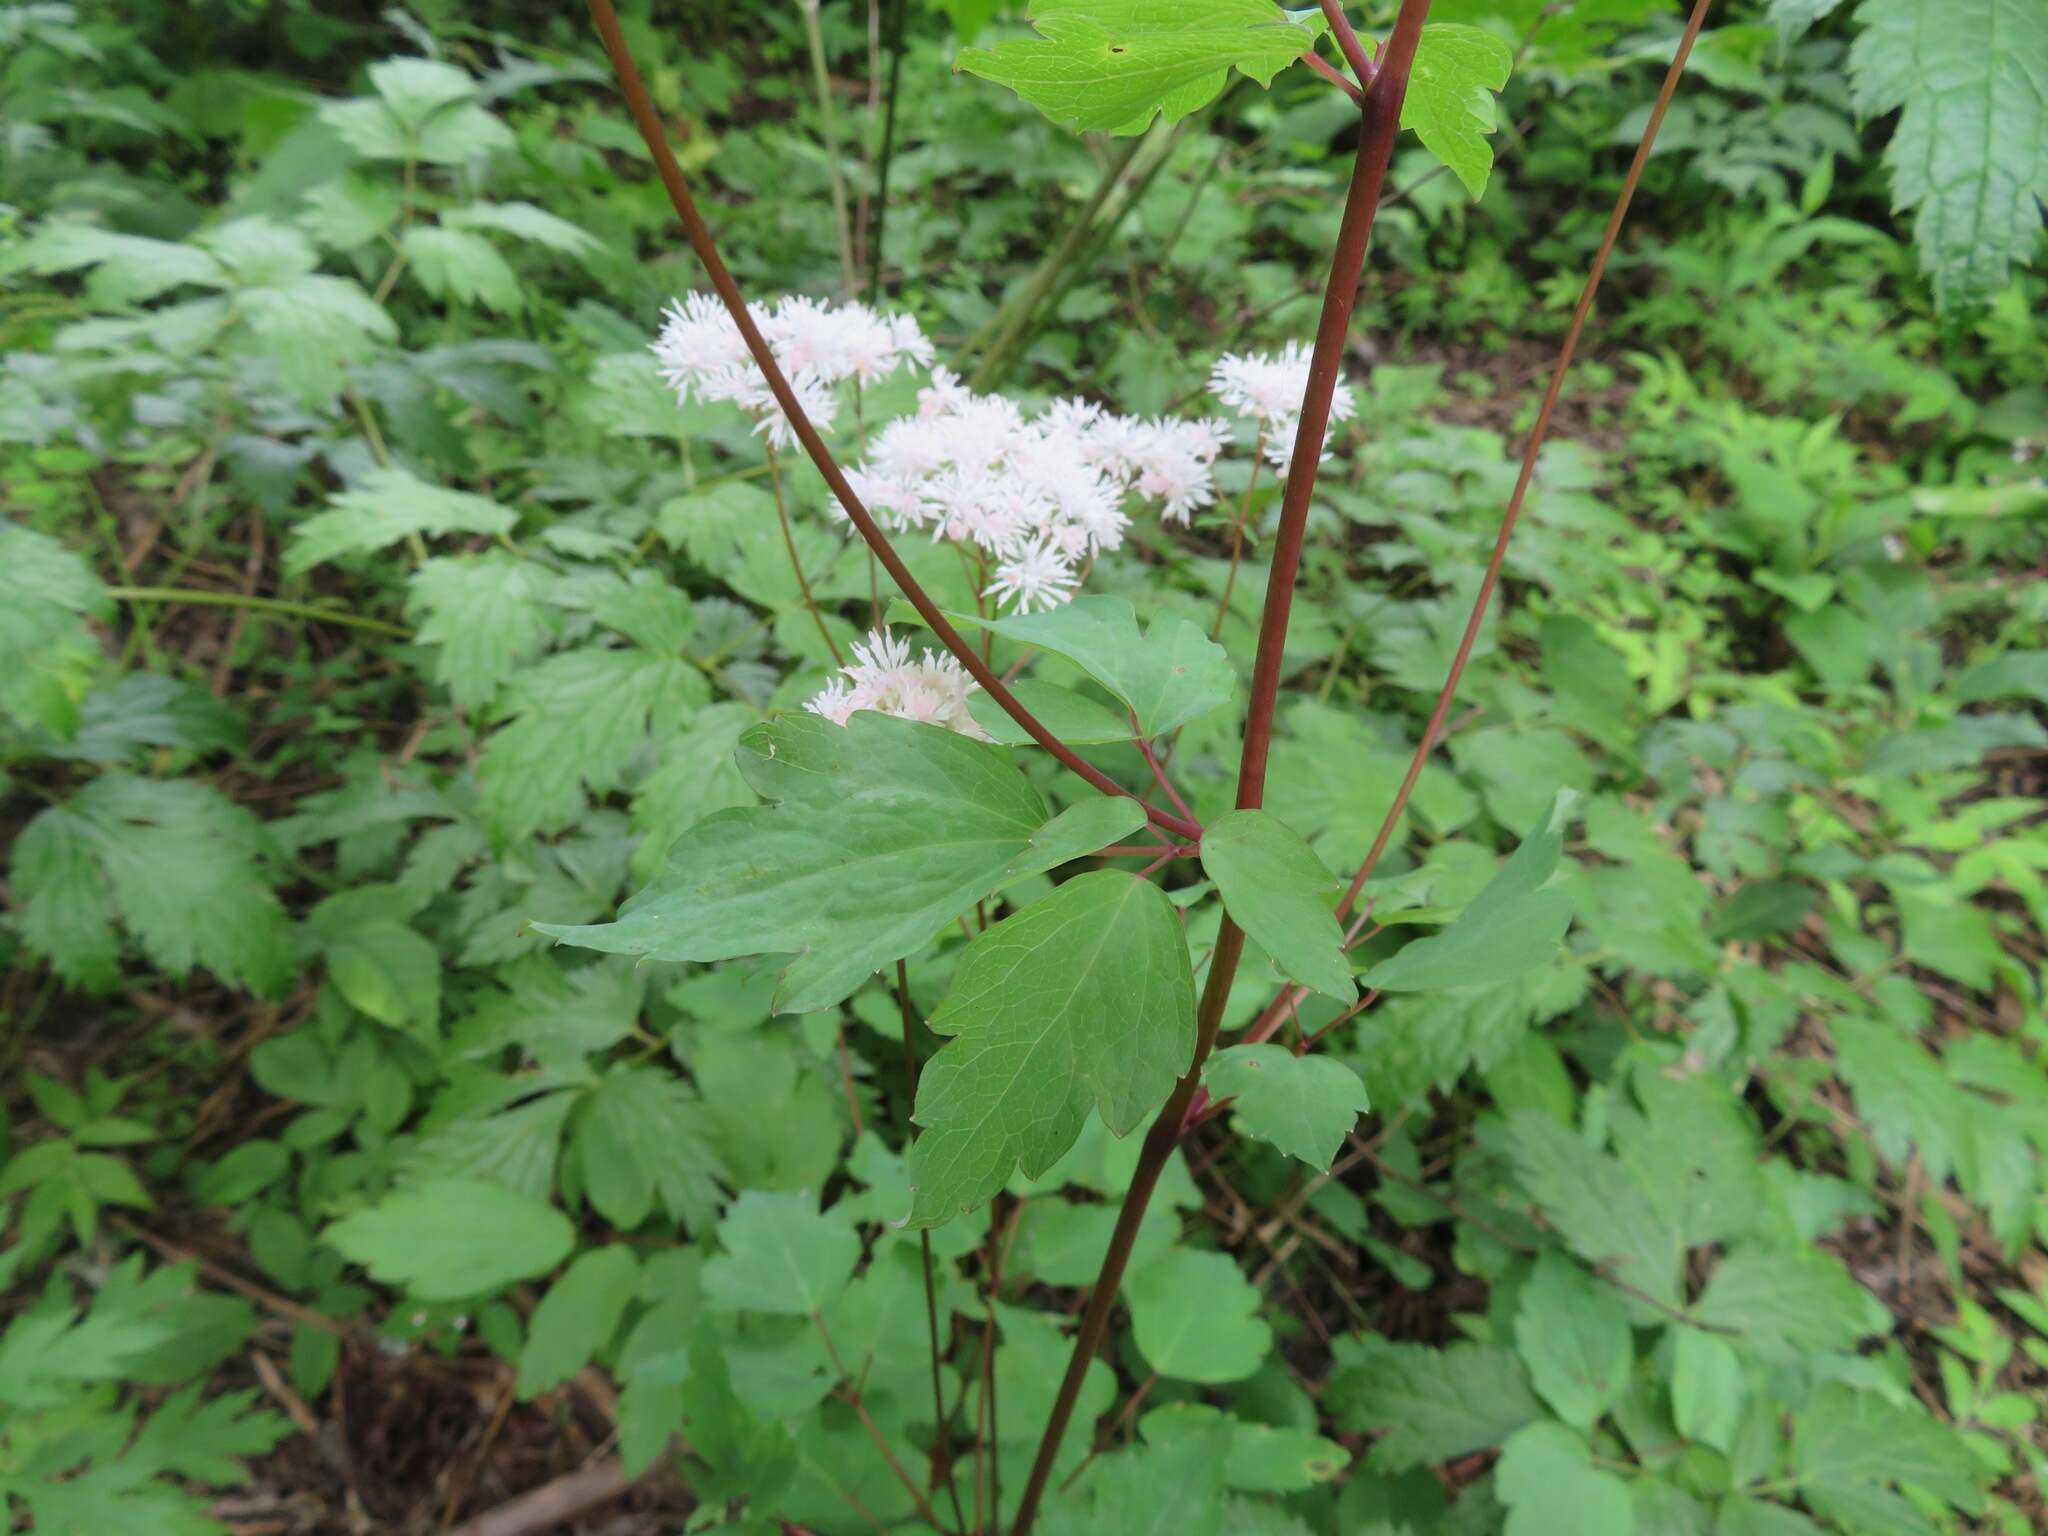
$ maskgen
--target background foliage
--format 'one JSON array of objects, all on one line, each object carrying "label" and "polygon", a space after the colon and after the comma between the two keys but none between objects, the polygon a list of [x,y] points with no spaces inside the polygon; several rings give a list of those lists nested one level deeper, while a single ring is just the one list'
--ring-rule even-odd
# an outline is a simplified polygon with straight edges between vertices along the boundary
[{"label": "background foliage", "polygon": [[[31,4],[1,13],[0,757],[7,837],[0,1500],[35,1531],[436,1529],[605,1453],[650,1529],[920,1530],[933,1432],[895,1000],[883,976],[818,1013],[770,1014],[782,960],[637,964],[550,946],[530,925],[602,922],[705,815],[756,802],[735,745],[827,673],[737,411],[675,405],[644,349],[659,305],[699,280],[574,9],[435,4],[377,14],[292,0]],[[1238,1099],[1173,1162],[1125,1288],[1127,1341],[1090,1369],[1049,1529],[1286,1532],[1768,1536],[2040,1529],[2048,1351],[2042,1036],[2048,379],[2038,200],[2048,185],[2048,23],[2030,0],[1772,0],[1718,12],[1654,160],[1451,732],[1406,815],[1367,961],[1422,969],[1400,916],[1465,903],[1554,806],[1574,918],[1562,953],[1534,973],[1445,993],[1396,989],[1323,1039],[1335,1075],[1296,1105],[1261,1099],[1261,1045],[1221,1052],[1211,1087]],[[885,67],[863,6],[818,7],[834,121],[812,93],[804,8],[690,5],[627,18],[653,88],[751,293],[840,289],[833,172],[846,184],[853,257],[982,381],[1150,412],[1194,407],[1214,356],[1305,332],[1337,215],[1351,106],[1304,72],[1230,83],[1134,141],[1074,137],[981,78],[1027,31],[990,4],[908,7],[885,223],[875,192]],[[1651,1],[1440,0],[1515,50],[1490,174],[1403,141],[1347,362],[1362,408],[1337,434],[1318,497],[1269,800],[1335,875],[1363,856],[1458,638],[1540,380],[1678,25]],[[997,1222],[936,1226],[945,1400],[1014,1499],[1135,1150],[1092,1118],[1054,1167],[1010,1177]],[[1227,508],[1185,537],[1150,532],[1090,580],[1154,620],[1212,621],[1228,570]],[[806,568],[846,634],[866,611],[869,575],[806,470],[792,479]],[[1113,876],[1029,877],[1005,899],[1041,924],[1124,909]],[[1173,764],[1206,821],[1227,811],[1230,725],[1189,722]],[[933,1017],[966,943],[943,934],[910,968],[917,1011]],[[1245,659],[1262,591],[1256,562],[1228,594],[1221,637]],[[1248,1024],[1278,979],[1250,965],[1227,1028]],[[1218,908],[1179,886],[1199,960]],[[1090,755],[1132,783],[1144,765],[1115,745]],[[876,420],[911,404],[893,382],[863,407]],[[1070,788],[1028,763],[1051,809]]]}]

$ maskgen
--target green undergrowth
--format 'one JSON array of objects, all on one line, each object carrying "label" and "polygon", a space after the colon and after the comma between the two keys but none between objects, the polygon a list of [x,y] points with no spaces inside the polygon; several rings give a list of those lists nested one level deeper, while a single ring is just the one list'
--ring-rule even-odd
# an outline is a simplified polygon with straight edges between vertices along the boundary
[{"label": "green undergrowth", "polygon": [[[1115,841],[1043,752],[1003,748],[1016,815],[928,910],[857,909],[824,953],[791,907],[693,961],[556,946],[542,931],[605,924],[705,819],[764,829],[790,805],[758,745],[830,729],[796,712],[833,670],[789,563],[750,423],[731,407],[676,404],[646,350],[660,304],[700,282],[578,15],[431,4],[373,25],[275,4],[23,6],[1,18],[0,773],[4,820],[0,1509],[37,1533],[216,1532],[212,1502],[340,1397],[352,1353],[487,1367],[536,1439],[598,1386],[627,1475],[675,1469],[669,1529],[948,1532],[1016,1502],[1160,1085],[1068,1020],[1087,1091],[1030,1104],[1058,1133],[989,1154],[962,1131],[1021,1021],[955,915],[979,898],[1001,934],[1073,934],[1082,1022],[1211,950],[1225,897],[1281,857],[1241,823],[1156,889],[1075,855]],[[1378,932],[1346,961],[1315,909],[1252,939],[1208,1085],[1230,1102],[1175,1153],[1139,1233],[1111,1348],[1088,1367],[1041,1530],[1373,1536],[1875,1536],[2040,1529],[2048,1408],[2048,1096],[2041,983],[2048,910],[2047,286],[2026,267],[2039,226],[1985,232],[1954,166],[1912,182],[1930,134],[2028,109],[2009,81],[1984,103],[1885,67],[1916,5],[1773,3],[1717,14],[1643,191],[1446,732],[1367,891]],[[1459,642],[1543,377],[1677,28],[1666,8],[1584,5],[1535,32],[1502,98],[1490,177],[1464,137],[1402,141],[1345,369],[1360,408],[1335,434],[1312,514],[1266,799],[1337,891],[1368,851]],[[1149,180],[1004,361],[1019,395],[1088,394],[1127,412],[1193,411],[1215,356],[1308,333],[1348,160],[1345,99],[1297,69],[1148,130]],[[959,4],[910,8],[884,266],[889,294],[962,366],[1110,163],[988,81],[1031,34]],[[628,25],[728,252],[756,295],[838,289],[827,167],[797,6],[753,26],[701,5]],[[1217,629],[1243,694],[1278,491],[1245,444],[1192,530],[1144,524],[1088,580],[1148,628]],[[799,555],[840,644],[889,602],[810,469],[785,464]],[[1231,812],[1236,712],[1175,716],[1172,774],[1208,827]],[[866,11],[824,6],[847,176],[871,190]],[[913,1152],[890,932],[908,923],[916,1053],[956,1075]],[[1515,909],[1528,963],[1444,924],[1481,893]],[[1460,0],[1442,18],[1520,45],[1541,6]],[[950,551],[909,535],[904,555],[949,605],[972,608]],[[1289,976],[1316,985],[1271,1044],[1233,1044]],[[891,379],[839,421],[840,447],[916,400]],[[1140,700],[1041,660],[1112,722]],[[1115,739],[1084,752],[1124,784],[1149,784],[1137,750]],[[930,1243],[945,1433],[934,1424],[923,1250]],[[2013,31],[2043,80],[2020,0],[1957,8]],[[1089,976],[1081,957],[1106,932],[1139,978]],[[490,1443],[484,1412],[441,1448],[451,1468]],[[1254,557],[1230,582],[1229,519],[1243,501]],[[442,1508],[448,1470],[379,1496]]]}]

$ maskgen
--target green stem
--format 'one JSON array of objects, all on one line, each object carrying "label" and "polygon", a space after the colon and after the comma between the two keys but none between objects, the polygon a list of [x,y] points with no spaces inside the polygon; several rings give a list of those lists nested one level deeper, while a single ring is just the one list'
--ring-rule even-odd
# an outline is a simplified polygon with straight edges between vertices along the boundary
[{"label": "green stem", "polygon": [[1065,229],[1059,242],[1041,261],[1024,286],[963,346],[962,355],[985,349],[982,364],[969,383],[976,391],[990,388],[995,369],[1015,337],[1031,323],[1039,307],[1068,266],[1076,262],[1088,240],[1091,227],[1133,161],[1143,140],[1135,137],[1120,145],[1087,201]]},{"label": "green stem", "polygon": [[775,450],[771,445],[767,450],[771,483],[787,554],[804,602],[836,666],[844,666],[844,658],[824,619],[803,567],[794,536]]},{"label": "green stem", "polygon": [[110,586],[104,589],[108,596],[121,601],[175,603],[237,608],[307,619],[375,632],[401,639],[411,639],[414,633],[410,629],[384,621],[309,604],[232,592],[162,587]]},{"label": "green stem", "polygon": [[797,0],[805,26],[819,111],[845,291],[850,296],[857,288],[857,278],[851,238],[851,224],[841,166],[841,154],[836,115],[832,103],[829,72],[824,46],[820,16],[820,0]]}]

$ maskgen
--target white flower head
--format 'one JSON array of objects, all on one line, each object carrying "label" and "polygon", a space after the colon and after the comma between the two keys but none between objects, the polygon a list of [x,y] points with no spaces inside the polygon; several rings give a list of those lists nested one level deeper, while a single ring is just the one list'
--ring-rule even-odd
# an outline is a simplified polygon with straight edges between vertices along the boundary
[{"label": "white flower head", "polygon": [[1060,606],[1070,600],[1079,579],[1069,555],[1044,535],[999,563],[987,593],[998,600],[1013,603],[1019,613]]},{"label": "white flower head", "polygon": [[[849,379],[871,384],[904,366],[927,366],[933,350],[913,316],[883,314],[859,303],[832,304],[793,294],[768,307],[750,304],[747,311],[804,410],[822,430],[836,417],[836,387]],[[736,403],[754,417],[773,445],[787,448],[794,436],[734,319],[714,295],[694,292],[670,306],[652,348],[663,377],[685,402],[692,398]]]},{"label": "white flower head", "polygon": [[[1212,392],[1237,414],[1252,419],[1264,441],[1269,462],[1285,467],[1292,455],[1311,364],[1311,352],[1305,344],[1295,340],[1277,354],[1224,354],[1213,367],[1209,386]],[[1356,402],[1350,386],[1339,383],[1332,394],[1330,418],[1333,423],[1348,420],[1355,414]]]},{"label": "white flower head", "polygon": [[880,629],[852,645],[853,660],[841,667],[842,674],[804,704],[807,710],[843,728],[855,712],[867,710],[942,727],[981,740],[990,739],[969,712],[968,700],[978,687],[954,657],[925,649],[920,660],[912,660],[909,642]]}]

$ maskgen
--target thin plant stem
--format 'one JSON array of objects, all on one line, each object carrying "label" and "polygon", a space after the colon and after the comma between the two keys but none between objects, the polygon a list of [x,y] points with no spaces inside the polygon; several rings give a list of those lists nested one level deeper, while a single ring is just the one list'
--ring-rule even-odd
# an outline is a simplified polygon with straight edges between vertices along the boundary
[{"label": "thin plant stem", "polygon": [[1131,714],[1134,731],[1134,741],[1158,785],[1179,812],[1191,821],[1195,819],[1192,810],[1168,777],[1164,767],[1154,750],[1152,744],[1143,734],[1134,710]]},{"label": "thin plant stem", "polygon": [[[1551,374],[1545,397],[1524,449],[1518,479],[1506,509],[1489,564],[1453,662],[1396,795],[1337,911],[1347,920],[1386,847],[1440,734],[1482,623],[1579,340],[1642,173],[1712,0],[1697,0],[1615,203]],[[1268,1040],[1305,993],[1290,983],[1244,1035],[1246,1043]],[[1347,948],[1359,939],[1371,902],[1345,935]],[[1524,42],[1525,49],[1537,29],[1532,27]]]},{"label": "thin plant stem", "polygon": [[840,143],[820,20],[820,0],[796,0],[804,21],[818,106],[845,291],[850,294],[856,290],[857,280],[852,244],[851,224],[841,165]]},{"label": "thin plant stem", "polygon": [[991,1524],[999,1529],[1001,1521],[999,1396],[994,1346],[998,1335],[994,1304],[1002,1283],[1003,1254],[1001,1210],[1001,1192],[990,1202],[988,1274],[984,1292],[984,1308],[987,1333],[986,1357],[987,1361],[986,1387],[989,1427]]},{"label": "thin plant stem", "polygon": [[1347,17],[1341,0],[1320,0],[1321,9],[1330,27],[1333,36],[1362,89],[1370,89],[1376,70],[1376,65],[1367,53]]},{"label": "thin plant stem", "polygon": [[1154,824],[1185,838],[1199,837],[1200,828],[1152,805],[1082,759],[1023,704],[963,638],[909,570],[857,494],[795,394],[753,318],[700,213],[666,139],[661,121],[625,41],[612,0],[588,0],[588,8],[612,63],[626,104],[692,247],[797,438],[861,536],[934,635],[991,698],[1037,743],[1068,769],[1103,793],[1134,798]]},{"label": "thin plant stem", "polygon": [[1338,912],[1346,918],[1372,873],[1438,739],[1480,631],[1575,352],[1644,169],[1687,61],[1714,0],[1696,0],[1695,4],[1613,208],[1552,371],[1550,381],[1522,457],[1519,473],[1460,643],[1409,766],[1364,861],[1350,883]]},{"label": "thin plant stem", "polygon": [[833,1370],[843,1383],[840,1396],[853,1410],[887,1465],[909,1493],[920,1515],[936,1529],[943,1529],[935,1510],[891,1449],[885,1436],[867,1408],[863,1398],[860,1384],[847,1369],[835,1345],[821,1312],[813,1310],[810,1315],[824,1345]]},{"label": "thin plant stem", "polygon": [[1307,50],[1300,55],[1301,61],[1315,73],[1344,91],[1357,103],[1362,103],[1363,93],[1356,83],[1312,50]]},{"label": "thin plant stem", "polygon": [[1117,205],[1092,233],[1087,247],[1077,259],[1068,265],[1052,293],[1030,318],[1024,330],[999,360],[989,380],[990,388],[1006,379],[1039,328],[1042,317],[1056,313],[1076,283],[1100,264],[1106,250],[1125,218],[1142,202],[1195,119],[1185,117],[1169,131],[1162,146],[1145,163]]},{"label": "thin plant stem", "polygon": [[[1405,0],[1362,108],[1360,137],[1328,279],[1269,574],[1238,778],[1238,808],[1261,808],[1286,636],[1307,515],[1374,216],[1398,129],[1403,97],[1430,0]],[[1012,1536],[1029,1535],[1088,1368],[1098,1349],[1142,1219],[1166,1162],[1178,1144],[1242,956],[1244,933],[1226,913],[1219,928],[1197,1014],[1197,1037],[1192,1060],[1149,1129],[1088,1303],[1012,1527]]]},{"label": "thin plant stem", "polygon": [[[934,1456],[943,1473],[958,1529],[966,1530],[966,1522],[953,1469],[953,1460],[947,1443],[948,1419],[944,1404],[941,1371],[934,1263],[929,1229],[919,1231],[927,1319],[930,1373],[934,1419]],[[911,1117],[915,1103],[919,1074],[915,1041],[915,1015],[910,996],[905,960],[896,961],[896,988],[902,1016],[908,1139],[915,1142],[920,1129]]]},{"label": "thin plant stem", "polygon": [[787,507],[776,451],[771,444],[766,450],[771,484],[786,551],[804,602],[835,664],[843,667],[844,658],[825,621],[803,568],[794,537],[792,524]]},{"label": "thin plant stem", "polygon": [[856,1141],[864,1132],[864,1121],[852,1074],[849,1050],[847,1044],[843,1020],[837,1029],[837,1053],[844,1094],[848,1104],[851,1122]]},{"label": "thin plant stem", "polygon": [[401,625],[309,604],[240,593],[169,587],[108,586],[105,590],[108,596],[120,601],[175,603],[236,608],[306,619],[374,632],[400,639],[411,639],[413,631]]},{"label": "thin plant stem", "polygon": [[877,165],[873,226],[867,244],[867,289],[871,299],[880,295],[884,254],[884,241],[889,203],[889,180],[895,144],[897,105],[903,50],[904,17],[908,0],[891,0],[886,44],[889,55],[889,74],[883,112],[883,130]]},{"label": "thin plant stem", "polygon": [[1016,335],[1025,329],[1066,268],[1079,259],[1096,218],[1128,170],[1144,139],[1137,135],[1118,147],[1087,201],[1068,224],[1056,246],[1047,253],[1019,291],[963,348],[963,354],[983,350],[983,361],[969,383],[978,392],[991,388],[994,366],[1010,348]]},{"label": "thin plant stem", "polygon": [[1245,493],[1233,523],[1230,565],[1210,633],[1212,642],[1219,637],[1228,613],[1242,558],[1245,529],[1265,450],[1265,435],[1262,428],[1255,445],[1252,468]]}]

